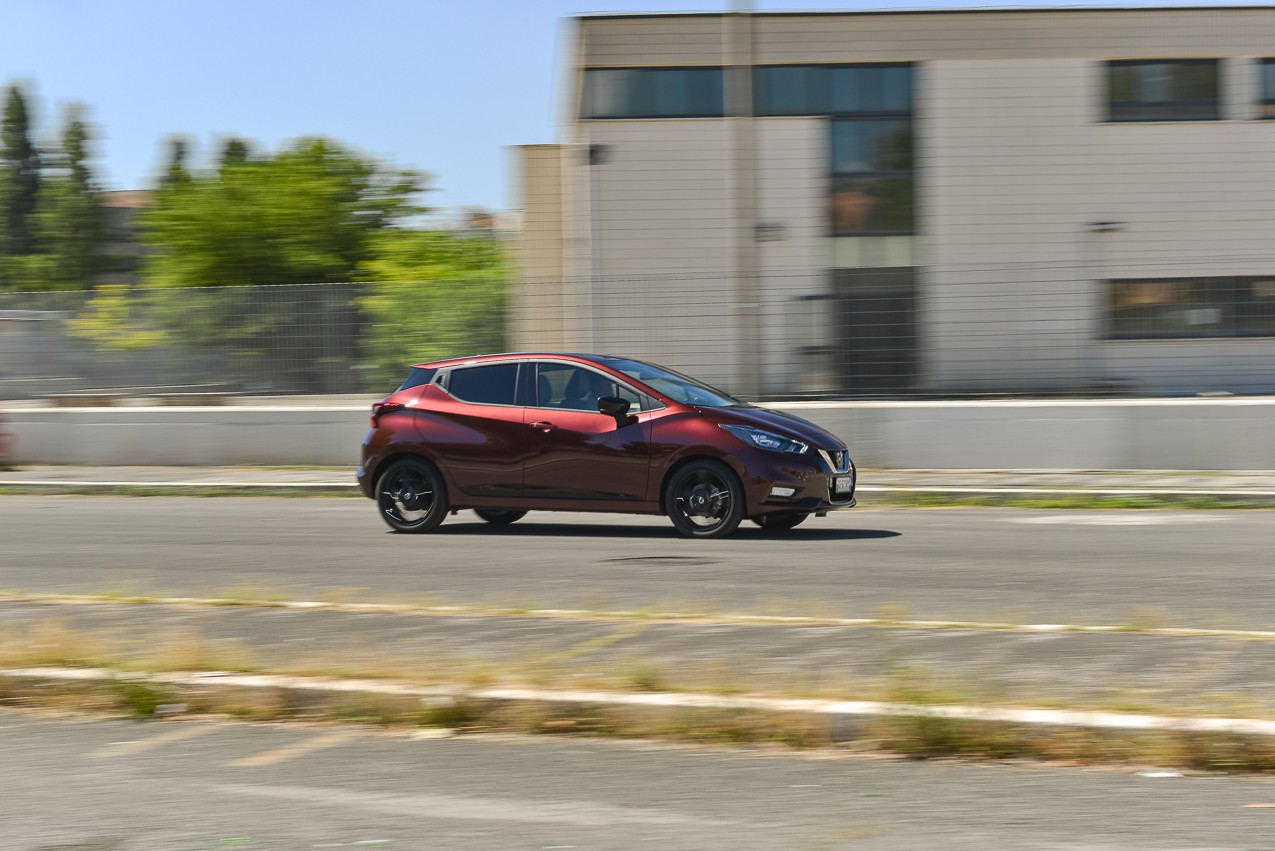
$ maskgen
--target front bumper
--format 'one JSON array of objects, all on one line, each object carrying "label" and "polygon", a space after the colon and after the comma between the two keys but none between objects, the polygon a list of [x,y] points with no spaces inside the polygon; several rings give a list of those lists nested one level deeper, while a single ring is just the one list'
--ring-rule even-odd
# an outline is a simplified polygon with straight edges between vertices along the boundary
[{"label": "front bumper", "polygon": [[[840,471],[814,451],[797,455],[776,453],[751,449],[738,454],[737,459],[744,471],[742,478],[745,490],[748,517],[782,511],[821,512],[853,508],[856,504],[857,473],[852,462],[847,462],[844,469]],[[794,493],[787,497],[771,496],[774,487],[792,488]],[[849,490],[838,492],[835,482],[849,478]]]}]

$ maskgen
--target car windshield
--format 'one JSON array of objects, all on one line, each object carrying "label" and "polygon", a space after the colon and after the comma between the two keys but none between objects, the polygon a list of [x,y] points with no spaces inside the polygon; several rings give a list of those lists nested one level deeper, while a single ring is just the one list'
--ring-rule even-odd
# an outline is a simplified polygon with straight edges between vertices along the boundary
[{"label": "car windshield", "polygon": [[719,407],[738,406],[746,404],[723,392],[686,376],[656,365],[632,360],[610,358],[599,361],[604,365],[620,372],[633,379],[643,383],[659,393],[679,403],[707,407]]}]

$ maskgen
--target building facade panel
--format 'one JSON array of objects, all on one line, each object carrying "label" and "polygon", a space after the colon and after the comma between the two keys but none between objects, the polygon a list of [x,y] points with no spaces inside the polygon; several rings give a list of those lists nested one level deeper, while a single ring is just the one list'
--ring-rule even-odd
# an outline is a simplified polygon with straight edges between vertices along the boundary
[{"label": "building facade panel", "polygon": [[[1275,390],[1275,156],[1275,93],[1275,7],[761,14],[751,16],[751,61],[761,66],[757,109],[769,118],[724,118],[730,92],[720,90],[730,29],[722,15],[602,16],[579,19],[575,80],[591,79],[587,120],[573,112],[565,133],[563,239],[568,300],[577,305],[580,345],[606,340],[730,386],[739,376],[739,342],[752,301],[760,305],[759,381],[766,395],[1067,389],[1113,385],[1151,392]],[[870,63],[911,63],[892,78],[913,81],[911,104],[834,89],[848,79],[868,80]]]},{"label": "building facade panel", "polygon": [[820,298],[827,292],[829,260],[827,208],[830,189],[827,171],[827,121],[815,118],[767,118],[753,121],[757,144],[757,221],[764,234],[758,244],[759,293],[762,306],[763,347],[761,359],[764,371],[760,386],[765,395],[826,391],[830,381],[810,349],[826,340],[830,332]]},{"label": "building facade panel", "polygon": [[[921,166],[927,251],[926,337],[929,375],[937,388],[983,385],[991,371],[1005,387],[1038,386],[1052,375],[1059,386],[1114,380],[1160,390],[1219,380],[1234,373],[1237,365],[1195,340],[1161,344],[1153,351],[1144,345],[1101,340],[1105,279],[1271,274],[1275,269],[1268,236],[1275,212],[1275,183],[1269,151],[1275,148],[1275,124],[1222,122],[1112,124],[1101,121],[1101,63],[1087,57],[1062,60],[992,60],[927,62],[922,109],[924,145]],[[1266,340],[1226,341],[1245,358],[1250,372],[1268,368]],[[1165,377],[1197,357],[1209,360],[1178,380]],[[998,296],[979,302],[973,295],[981,285],[1002,288]],[[1094,222],[1117,222],[1110,233],[1093,233]],[[1022,333],[1037,326],[1044,334]]]}]

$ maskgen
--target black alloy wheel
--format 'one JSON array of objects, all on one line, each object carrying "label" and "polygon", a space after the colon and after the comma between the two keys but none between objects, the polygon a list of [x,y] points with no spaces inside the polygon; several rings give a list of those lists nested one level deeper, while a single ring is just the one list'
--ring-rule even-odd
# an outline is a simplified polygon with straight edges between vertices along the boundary
[{"label": "black alloy wheel", "polygon": [[525,516],[527,512],[522,510],[480,509],[474,509],[477,516],[483,520],[496,525],[507,525],[515,522]]},{"label": "black alloy wheel", "polygon": [[793,512],[778,512],[761,515],[752,519],[755,524],[768,531],[772,530],[781,531],[791,530],[803,522],[811,515],[807,512]]},{"label": "black alloy wheel", "polygon": [[665,493],[665,506],[678,533],[684,537],[703,538],[717,538],[727,536],[734,532],[743,518],[744,502],[743,489],[733,471],[722,463],[710,460],[697,460],[689,463],[677,471],[670,480]]},{"label": "black alloy wheel", "polygon": [[422,459],[404,459],[391,464],[377,482],[377,500],[381,516],[390,527],[398,532],[418,533],[431,531],[443,521],[448,511],[448,500],[444,481],[433,465]]}]

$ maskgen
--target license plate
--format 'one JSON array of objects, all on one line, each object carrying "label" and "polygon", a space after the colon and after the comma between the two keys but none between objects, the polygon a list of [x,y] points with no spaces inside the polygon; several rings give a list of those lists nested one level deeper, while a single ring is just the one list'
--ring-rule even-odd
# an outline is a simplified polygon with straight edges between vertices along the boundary
[{"label": "license plate", "polygon": [[834,492],[838,494],[853,492],[853,476],[841,476],[834,479]]}]

